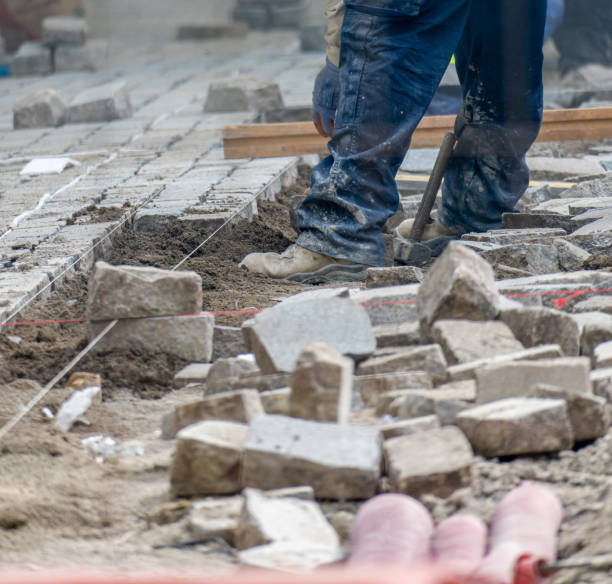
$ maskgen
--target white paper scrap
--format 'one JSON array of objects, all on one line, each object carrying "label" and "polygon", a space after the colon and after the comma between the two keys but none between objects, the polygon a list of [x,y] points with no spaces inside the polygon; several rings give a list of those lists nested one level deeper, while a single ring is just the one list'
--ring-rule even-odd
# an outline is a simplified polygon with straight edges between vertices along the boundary
[{"label": "white paper scrap", "polygon": [[69,158],[39,158],[31,160],[21,171],[19,175],[30,176],[49,174],[60,174],[67,168],[74,166],[80,166],[80,162]]}]

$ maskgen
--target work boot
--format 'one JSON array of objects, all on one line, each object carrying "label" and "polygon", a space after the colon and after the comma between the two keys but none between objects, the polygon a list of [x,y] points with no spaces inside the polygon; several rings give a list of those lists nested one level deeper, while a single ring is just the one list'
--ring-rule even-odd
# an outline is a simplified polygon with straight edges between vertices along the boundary
[{"label": "work boot", "polygon": [[[457,236],[457,232],[443,225],[437,219],[431,223],[428,223],[425,227],[421,241],[427,241],[442,237],[453,237]],[[398,234],[406,239],[409,239],[415,219],[408,219],[399,224],[396,230]]]},{"label": "work boot", "polygon": [[365,279],[367,266],[333,258],[307,249],[297,245],[291,245],[282,253],[253,253],[246,256],[238,266],[252,272],[268,276],[272,278],[289,280],[308,284],[323,283],[335,280],[350,281],[360,281]]}]

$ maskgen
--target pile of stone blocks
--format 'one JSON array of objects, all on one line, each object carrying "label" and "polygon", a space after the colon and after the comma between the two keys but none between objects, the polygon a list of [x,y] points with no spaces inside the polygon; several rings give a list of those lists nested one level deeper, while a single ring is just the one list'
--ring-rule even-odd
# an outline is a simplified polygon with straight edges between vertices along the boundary
[{"label": "pile of stone blocks", "polygon": [[43,21],[41,42],[27,42],[22,44],[11,60],[11,69],[13,74],[18,76],[45,75],[55,72],[94,71],[105,65],[108,59],[108,42],[104,40],[88,40],[88,29],[86,21],[82,18],[70,17],[48,17]]},{"label": "pile of stone blocks", "polygon": [[164,353],[190,361],[211,361],[214,326],[214,316],[202,313],[202,282],[200,277],[192,272],[169,271],[152,268],[120,266],[113,266],[103,262],[97,262],[89,283],[87,313],[89,338],[93,339],[114,320],[119,321],[100,341],[95,347],[95,351],[135,350],[147,353]]}]

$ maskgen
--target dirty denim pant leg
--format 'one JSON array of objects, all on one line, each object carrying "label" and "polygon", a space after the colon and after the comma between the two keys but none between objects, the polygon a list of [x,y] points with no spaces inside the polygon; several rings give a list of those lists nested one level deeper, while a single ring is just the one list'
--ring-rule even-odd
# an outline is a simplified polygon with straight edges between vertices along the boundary
[{"label": "dirty denim pant leg", "polygon": [[313,171],[310,192],[298,212],[298,245],[335,258],[368,265],[381,265],[384,251],[382,229],[386,221],[397,211],[399,200],[395,176],[410,144],[412,134],[428,106],[461,36],[469,12],[470,0],[426,0],[417,16],[366,12],[354,7],[362,1],[347,2],[347,11],[343,27],[340,72],[341,91],[333,136],[329,144],[330,155]]},{"label": "dirty denim pant leg", "polygon": [[542,46],[546,15],[546,0],[474,0],[465,30],[455,53],[458,72],[465,100],[456,123],[456,130],[459,140],[446,172],[439,218],[444,225],[463,233],[471,231],[481,232],[501,227],[502,214],[512,211],[528,186],[530,176],[524,157],[537,135],[541,126],[543,105],[542,88]]}]

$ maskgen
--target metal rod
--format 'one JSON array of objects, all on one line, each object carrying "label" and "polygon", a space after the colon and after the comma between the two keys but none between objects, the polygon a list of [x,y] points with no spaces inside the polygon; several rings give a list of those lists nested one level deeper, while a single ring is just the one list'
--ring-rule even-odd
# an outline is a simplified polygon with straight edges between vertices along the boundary
[{"label": "metal rod", "polygon": [[431,175],[417,213],[410,235],[409,239],[417,242],[421,241],[425,227],[429,220],[447,165],[457,141],[454,132],[448,131],[445,135]]}]

